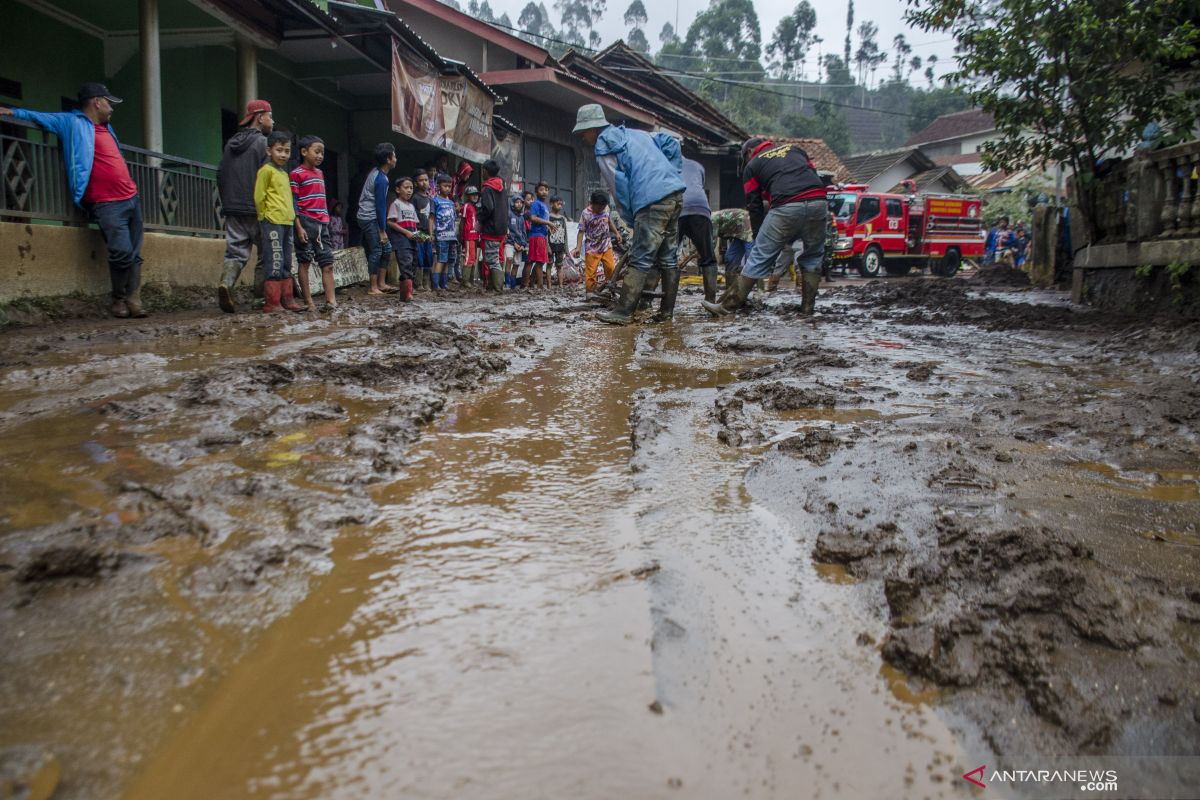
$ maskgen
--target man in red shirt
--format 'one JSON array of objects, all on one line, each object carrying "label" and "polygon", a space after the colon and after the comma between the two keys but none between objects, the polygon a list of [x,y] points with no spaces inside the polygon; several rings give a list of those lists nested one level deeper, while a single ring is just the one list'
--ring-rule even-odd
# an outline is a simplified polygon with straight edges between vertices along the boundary
[{"label": "man in red shirt", "polygon": [[17,118],[31,121],[59,137],[75,202],[89,212],[99,227],[107,246],[112,293],[112,315],[122,318],[146,316],[140,301],[143,229],[143,222],[137,187],[132,179],[110,122],[116,104],[123,102],[100,83],[87,83],[78,91],[79,109],[68,113],[47,113],[0,107],[0,116],[9,114]]}]

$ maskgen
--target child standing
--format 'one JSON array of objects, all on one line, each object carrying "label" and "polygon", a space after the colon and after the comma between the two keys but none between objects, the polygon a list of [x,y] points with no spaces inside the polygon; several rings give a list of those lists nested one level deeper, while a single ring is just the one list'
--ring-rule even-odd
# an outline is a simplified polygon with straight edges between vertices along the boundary
[{"label": "child standing", "polygon": [[389,186],[388,174],[396,163],[396,154],[394,146],[388,142],[376,145],[374,153],[376,165],[367,175],[359,200],[357,218],[362,234],[362,242],[366,255],[370,286],[367,294],[376,295],[398,291],[386,283],[386,271],[390,256],[390,243],[387,237],[386,219],[387,213],[387,198]]},{"label": "child standing", "polygon": [[390,206],[387,219],[388,228],[400,275],[400,289],[401,299],[405,302],[411,301],[415,276],[416,248],[426,238],[419,228],[419,216],[412,201],[414,186],[412,179],[408,177],[400,177],[395,184],[396,198]]},{"label": "child standing", "polygon": [[496,160],[489,160],[483,164],[484,180],[482,187],[478,219],[483,252],[484,276],[489,291],[500,291],[506,278],[504,263],[506,246],[505,241],[508,229],[509,215],[503,181],[500,175],[500,168]]},{"label": "child standing", "polygon": [[606,273],[606,280],[612,277],[615,271],[615,262],[612,241],[621,242],[621,235],[614,224],[608,209],[608,196],[603,192],[598,191],[591,194],[590,203],[581,216],[576,248],[573,254],[575,258],[579,257],[581,250],[585,252],[585,292],[594,292],[596,288],[596,275],[598,266],[603,263]]},{"label": "child standing", "polygon": [[434,232],[431,211],[430,176],[424,169],[418,169],[414,174],[414,192],[412,200],[419,216],[419,228],[430,238],[416,243],[416,265],[419,270],[419,287],[423,289],[432,289],[433,244],[432,237]]},{"label": "child standing", "polygon": [[526,269],[522,284],[524,288],[532,285],[535,289],[540,285],[542,272],[549,262],[549,251],[547,237],[552,224],[549,219],[549,208],[546,202],[549,196],[549,185],[540,181],[536,186],[536,197],[529,208],[528,256],[526,262]]},{"label": "child standing", "polygon": [[268,161],[258,170],[254,192],[254,199],[261,230],[265,276],[263,293],[266,301],[262,311],[270,313],[282,310],[297,311],[304,310],[294,301],[294,288],[290,267],[293,255],[293,227],[296,217],[290,183],[286,167],[291,155],[291,134],[276,130],[269,135],[267,142]]},{"label": "child standing", "polygon": [[438,194],[431,199],[431,215],[434,221],[434,235],[436,247],[436,259],[433,270],[433,288],[441,294],[448,288],[448,266],[456,262],[458,255],[457,226],[457,215],[454,203],[450,196],[454,180],[445,173],[437,175],[437,184]]},{"label": "child standing", "polygon": [[462,225],[464,250],[463,273],[465,284],[469,286],[474,286],[476,282],[476,267],[478,260],[478,247],[479,233],[477,207],[480,197],[480,191],[477,187],[471,186],[466,189],[465,196],[465,201],[462,208]]},{"label": "child standing", "polygon": [[524,211],[524,203],[520,197],[513,197],[509,217],[509,229],[506,248],[507,264],[507,271],[505,277],[505,288],[516,288],[519,274],[527,247],[526,223]]},{"label": "child standing", "polygon": [[322,310],[329,311],[337,307],[333,275],[334,254],[331,244],[330,217],[328,212],[324,174],[320,167],[323,162],[325,146],[320,137],[309,135],[299,139],[301,164],[290,172],[290,185],[296,208],[295,235],[299,243],[297,257],[302,294],[307,310],[316,311],[311,292],[309,269],[314,260],[320,266],[325,300]]},{"label": "child standing", "polygon": [[[552,265],[558,276],[558,285],[561,289],[564,285],[564,265],[567,247],[567,236],[566,219],[563,215],[563,201],[559,196],[553,196],[550,201],[550,211],[549,220],[551,224],[548,240]],[[549,264],[544,279],[544,284],[548,288],[551,280]]]}]

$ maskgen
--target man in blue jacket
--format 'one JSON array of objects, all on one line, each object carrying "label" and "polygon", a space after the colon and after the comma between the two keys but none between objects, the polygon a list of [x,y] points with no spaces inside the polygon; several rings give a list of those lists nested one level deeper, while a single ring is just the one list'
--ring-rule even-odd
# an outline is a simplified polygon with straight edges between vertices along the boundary
[{"label": "man in blue jacket", "polygon": [[109,120],[121,99],[112,95],[102,83],[89,83],[81,87],[78,96],[80,109],[64,113],[46,113],[17,108],[0,108],[0,116],[6,115],[32,122],[58,136],[63,153],[68,181],[75,204],[88,211],[99,226],[107,246],[112,296],[111,313],[118,318],[146,317],[140,301],[143,223],[137,187],[119,150],[119,144]]},{"label": "man in blue jacket", "polygon": [[680,215],[685,184],[681,176],[682,156],[677,140],[665,133],[653,134],[609,124],[600,105],[590,104],[579,108],[574,132],[594,151],[601,175],[609,187],[616,209],[633,230],[629,253],[629,268],[625,275],[621,294],[615,309],[596,317],[605,323],[623,325],[631,321],[652,269],[658,269],[662,277],[663,297],[656,319],[664,322],[671,319],[679,281],[677,254]]}]

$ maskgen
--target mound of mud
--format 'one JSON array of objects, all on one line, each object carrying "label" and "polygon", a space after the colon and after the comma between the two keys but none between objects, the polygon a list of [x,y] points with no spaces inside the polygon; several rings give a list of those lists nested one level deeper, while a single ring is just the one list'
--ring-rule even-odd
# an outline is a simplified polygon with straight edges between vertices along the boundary
[{"label": "mound of mud", "polygon": [[966,280],[970,282],[995,287],[1028,287],[1031,283],[1027,274],[1021,270],[1007,265],[994,265],[980,268]]},{"label": "mound of mud", "polygon": [[854,307],[874,310],[876,317],[910,325],[970,324],[994,331],[1031,328],[1038,329],[1054,329],[1070,327],[1082,323],[1108,323],[1129,321],[1125,318],[1088,310],[1078,311],[1068,308],[1008,302],[983,295],[974,294],[970,282],[954,280],[924,280],[901,283],[875,283],[862,288],[861,298]]}]

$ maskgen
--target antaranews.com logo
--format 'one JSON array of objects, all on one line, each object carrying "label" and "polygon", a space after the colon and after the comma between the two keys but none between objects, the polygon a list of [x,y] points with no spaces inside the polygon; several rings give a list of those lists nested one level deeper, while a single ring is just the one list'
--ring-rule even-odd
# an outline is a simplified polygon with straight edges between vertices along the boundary
[{"label": "antaranews.com logo", "polygon": [[981,765],[961,776],[967,781],[982,789],[992,784],[1055,786],[1076,789],[1080,792],[1118,792],[1119,783],[1118,772],[1114,769],[995,769],[988,773],[986,765]]}]

